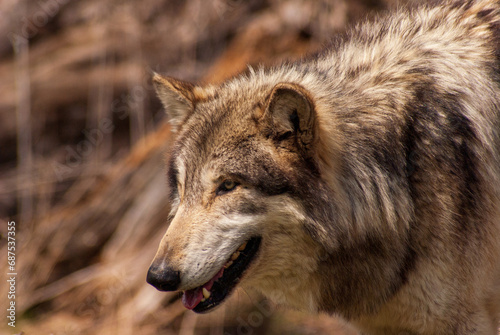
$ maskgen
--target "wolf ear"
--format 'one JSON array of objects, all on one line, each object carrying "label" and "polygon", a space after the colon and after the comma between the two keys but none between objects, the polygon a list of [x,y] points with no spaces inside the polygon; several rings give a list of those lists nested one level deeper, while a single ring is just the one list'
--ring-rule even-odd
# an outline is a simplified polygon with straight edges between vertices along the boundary
[{"label": "wolf ear", "polygon": [[153,81],[156,92],[164,107],[171,123],[174,131],[181,125],[194,110],[196,100],[195,91],[195,87],[193,84],[169,77],[163,77],[155,72],[153,76]]},{"label": "wolf ear", "polygon": [[309,156],[316,141],[317,134],[316,127],[316,118],[314,104],[307,90],[300,85],[289,83],[278,83],[273,89],[267,100],[267,106],[263,116],[270,121],[273,129],[274,136],[279,139],[287,138],[294,134],[297,144],[303,153]]}]

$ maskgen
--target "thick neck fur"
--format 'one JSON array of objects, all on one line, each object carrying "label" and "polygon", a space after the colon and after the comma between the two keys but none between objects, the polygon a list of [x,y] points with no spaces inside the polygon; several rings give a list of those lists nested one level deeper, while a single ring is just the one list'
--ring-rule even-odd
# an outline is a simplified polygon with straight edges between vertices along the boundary
[{"label": "thick neck fur", "polygon": [[[266,92],[281,81],[299,84],[312,94],[319,123],[319,142],[316,155],[320,177],[313,186],[322,196],[311,205],[305,228],[325,247],[319,259],[317,279],[324,295],[317,303],[318,310],[339,313],[349,319],[398,311],[383,306],[392,299],[401,310],[416,308],[415,303],[398,298],[402,291],[417,279],[410,276],[413,269],[422,264],[421,258],[435,257],[434,253],[445,253],[446,262],[481,263],[489,261],[459,258],[460,251],[474,247],[474,239],[497,231],[475,232],[473,227],[480,220],[490,220],[494,206],[498,206],[500,180],[499,161],[498,109],[499,93],[489,80],[480,81],[474,78],[493,78],[499,66],[492,41],[500,35],[499,30],[492,30],[492,21],[498,22],[498,6],[489,1],[478,1],[452,7],[445,16],[442,9],[418,10],[409,15],[393,15],[391,21],[381,20],[369,26],[358,27],[350,36],[350,43],[334,45],[329,51],[315,59],[268,69],[250,70],[249,74],[232,79],[221,88],[227,96],[237,93],[252,99],[264,100]],[[451,276],[456,269],[437,271],[435,266],[442,260],[438,258],[425,274],[432,277]],[[440,234],[457,248],[452,255],[440,245],[429,246],[438,240],[433,234]],[[470,241],[459,240],[454,233],[462,228],[470,230]],[[495,166],[485,167],[481,162],[485,156],[495,161]],[[448,163],[441,161],[440,150],[454,158]],[[498,242],[491,242],[496,245],[489,262],[499,255]],[[454,195],[468,193],[475,201]],[[421,287],[422,300],[426,298],[427,287]],[[449,180],[448,170],[456,175],[457,180]],[[322,212],[313,211],[317,207],[330,209]],[[415,327],[409,320],[397,320]],[[442,185],[429,187],[427,183]],[[452,315],[441,315],[443,320]],[[442,321],[444,330],[449,325]],[[468,148],[459,145],[468,142]]]}]

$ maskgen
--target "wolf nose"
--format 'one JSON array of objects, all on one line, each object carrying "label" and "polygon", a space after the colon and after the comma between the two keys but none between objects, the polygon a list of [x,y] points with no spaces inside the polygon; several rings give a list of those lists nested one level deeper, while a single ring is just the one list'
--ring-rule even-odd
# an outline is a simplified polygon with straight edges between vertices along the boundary
[{"label": "wolf nose", "polygon": [[176,271],[170,267],[163,264],[165,263],[155,264],[153,263],[150,267],[148,271],[146,281],[160,291],[175,291],[180,283],[180,275],[179,271]]}]

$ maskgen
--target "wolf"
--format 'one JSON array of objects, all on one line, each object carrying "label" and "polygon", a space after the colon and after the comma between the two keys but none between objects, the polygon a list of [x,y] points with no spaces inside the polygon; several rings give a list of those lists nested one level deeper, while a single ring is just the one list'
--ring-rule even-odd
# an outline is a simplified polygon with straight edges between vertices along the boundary
[{"label": "wolf", "polygon": [[251,69],[218,85],[198,85],[155,74],[153,80],[158,95],[165,107],[176,136],[168,157],[168,183],[172,208],[169,225],[147,275],[147,281],[161,291],[183,290],[182,301],[185,307],[199,313],[208,312],[223,302],[238,285],[256,289],[279,305],[317,313],[339,315],[367,334],[498,334],[500,315],[500,2],[491,0],[447,1],[437,5],[398,11],[358,26],[333,41],[325,51],[302,60],[268,68]]}]

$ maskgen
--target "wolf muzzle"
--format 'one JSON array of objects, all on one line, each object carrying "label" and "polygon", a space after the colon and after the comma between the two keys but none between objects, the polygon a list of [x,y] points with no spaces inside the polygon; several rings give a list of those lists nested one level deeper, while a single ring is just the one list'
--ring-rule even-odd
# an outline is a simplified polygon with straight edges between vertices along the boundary
[{"label": "wolf muzzle", "polygon": [[176,291],[180,283],[180,272],[175,270],[163,262],[158,262],[160,263],[153,262],[148,271],[146,279],[148,283],[156,288],[160,291]]}]

